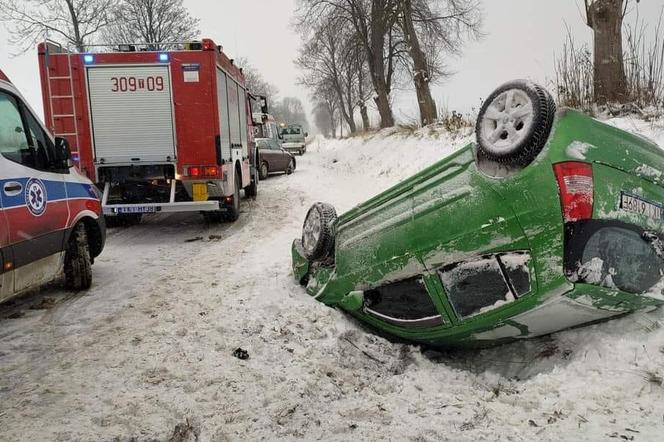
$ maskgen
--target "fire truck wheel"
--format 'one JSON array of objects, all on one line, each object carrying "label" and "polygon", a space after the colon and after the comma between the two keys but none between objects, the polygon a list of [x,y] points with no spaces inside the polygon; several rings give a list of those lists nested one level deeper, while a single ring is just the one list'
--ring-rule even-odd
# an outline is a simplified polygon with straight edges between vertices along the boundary
[{"label": "fire truck wheel", "polygon": [[268,165],[266,162],[262,162],[259,169],[259,177],[262,181],[263,180],[267,179],[269,171]]},{"label": "fire truck wheel", "polygon": [[259,179],[258,174],[257,172],[252,175],[250,185],[244,188],[245,192],[245,197],[249,197],[254,198],[257,196],[258,190],[258,183]]},{"label": "fire truck wheel", "polygon": [[92,279],[92,262],[86,229],[84,223],[79,223],[74,229],[71,235],[65,254],[64,270],[65,274],[65,287],[72,290],[86,290],[91,287]]},{"label": "fire truck wheel", "polygon": [[228,206],[226,214],[226,219],[231,222],[235,221],[239,218],[240,212],[240,187],[241,179],[240,175],[236,172],[235,177],[235,187],[233,197],[233,201],[232,205]]}]

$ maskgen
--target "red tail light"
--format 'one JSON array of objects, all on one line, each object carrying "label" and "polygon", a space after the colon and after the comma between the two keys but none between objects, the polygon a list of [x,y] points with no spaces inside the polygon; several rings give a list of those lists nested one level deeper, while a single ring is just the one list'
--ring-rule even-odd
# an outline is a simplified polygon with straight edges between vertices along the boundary
[{"label": "red tail light", "polygon": [[558,183],[560,194],[563,215],[565,222],[570,222],[582,220],[591,219],[593,210],[593,172],[591,164],[579,162],[566,162],[554,164],[554,170]]},{"label": "red tail light", "polygon": [[220,170],[218,166],[190,166],[185,169],[185,176],[192,178],[218,178]]}]

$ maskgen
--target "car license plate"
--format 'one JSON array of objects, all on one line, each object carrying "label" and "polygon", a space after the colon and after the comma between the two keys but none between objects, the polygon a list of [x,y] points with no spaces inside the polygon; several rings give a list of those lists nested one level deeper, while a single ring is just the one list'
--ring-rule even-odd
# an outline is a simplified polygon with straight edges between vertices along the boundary
[{"label": "car license plate", "polygon": [[635,213],[662,221],[664,212],[664,207],[660,204],[648,201],[642,198],[632,194],[622,192],[621,195],[620,208],[626,211]]},{"label": "car license plate", "polygon": [[129,214],[150,213],[157,213],[157,207],[147,206],[141,206],[139,207],[123,207],[115,209],[115,212],[119,214]]},{"label": "car license plate", "polygon": [[193,200],[196,202],[203,201],[207,201],[209,197],[208,192],[208,188],[206,183],[194,183],[193,186]]}]

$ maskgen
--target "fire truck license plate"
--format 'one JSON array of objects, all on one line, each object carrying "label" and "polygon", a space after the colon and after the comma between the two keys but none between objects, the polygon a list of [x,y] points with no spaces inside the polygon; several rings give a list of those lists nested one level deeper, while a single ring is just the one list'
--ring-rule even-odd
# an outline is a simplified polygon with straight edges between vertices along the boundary
[{"label": "fire truck license plate", "polygon": [[151,213],[155,213],[157,212],[157,208],[148,206],[149,207],[126,207],[115,209],[116,213],[121,214],[130,214]]},{"label": "fire truck license plate", "polygon": [[197,202],[200,201],[207,201],[209,196],[208,193],[208,188],[206,183],[197,183],[193,184],[193,200]]}]

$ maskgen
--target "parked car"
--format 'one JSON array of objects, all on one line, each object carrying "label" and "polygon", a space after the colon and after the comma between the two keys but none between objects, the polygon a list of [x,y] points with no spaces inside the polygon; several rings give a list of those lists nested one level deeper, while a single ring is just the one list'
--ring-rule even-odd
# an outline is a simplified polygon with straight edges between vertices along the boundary
[{"label": "parked car", "polygon": [[53,138],[6,76],[0,72],[0,302],[26,291],[57,279],[63,275],[66,286],[71,289],[82,290],[90,287],[92,279],[91,265],[103,249],[105,241],[105,227],[99,195],[93,183],[71,166],[70,153],[67,141],[61,138]]},{"label": "parked car", "polygon": [[553,98],[542,88],[524,80],[505,84],[488,97],[477,119],[477,141],[339,217],[329,204],[317,203],[307,212],[301,239],[294,241],[292,251],[294,276],[316,300],[342,309],[380,331],[391,336],[433,346],[480,346],[548,334],[562,329],[603,320],[640,309],[651,309],[664,303],[664,180],[664,152],[653,142],[602,123],[574,110],[563,109],[556,113]]},{"label": "parked car", "polygon": [[281,135],[283,139],[283,148],[287,151],[293,153],[297,153],[302,156],[306,151],[306,137],[308,137],[308,133],[304,131],[303,127],[298,124],[292,124],[281,128]]},{"label": "parked car", "polygon": [[260,179],[266,179],[270,173],[283,172],[287,174],[292,174],[296,168],[296,161],[294,156],[282,148],[282,136],[273,117],[269,114],[264,113],[254,114],[255,141],[258,152],[258,170]]}]

